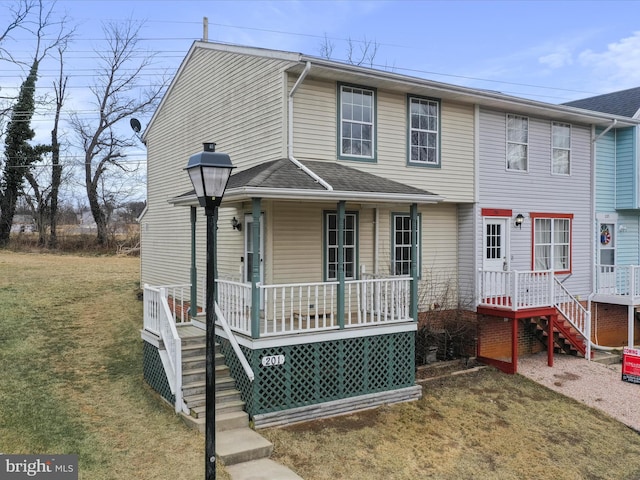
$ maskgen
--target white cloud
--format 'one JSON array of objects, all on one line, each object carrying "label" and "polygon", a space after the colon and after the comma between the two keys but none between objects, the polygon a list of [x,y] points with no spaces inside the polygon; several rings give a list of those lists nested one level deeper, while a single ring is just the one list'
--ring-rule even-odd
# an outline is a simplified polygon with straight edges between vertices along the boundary
[{"label": "white cloud", "polygon": [[592,70],[594,75],[603,80],[607,79],[609,84],[622,86],[614,88],[628,88],[632,86],[637,86],[640,81],[640,30],[631,35],[616,42],[608,44],[605,51],[599,52],[589,49],[584,51],[579,54],[578,59],[581,65]]},{"label": "white cloud", "polygon": [[542,56],[538,58],[538,62],[552,69],[556,69],[571,65],[573,64],[572,53],[568,48],[564,47],[560,47],[558,51]]}]

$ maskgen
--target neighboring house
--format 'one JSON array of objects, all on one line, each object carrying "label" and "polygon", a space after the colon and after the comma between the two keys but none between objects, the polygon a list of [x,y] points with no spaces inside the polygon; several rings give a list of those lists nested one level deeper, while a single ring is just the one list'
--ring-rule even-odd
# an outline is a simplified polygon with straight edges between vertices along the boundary
[{"label": "neighboring house", "polygon": [[[257,426],[281,423],[417,398],[422,390],[415,386],[415,335],[419,312],[431,310],[444,297],[449,309],[465,303],[488,319],[510,318],[517,327],[520,318],[556,314],[555,278],[580,295],[589,295],[590,270],[588,255],[590,248],[591,128],[608,126],[611,116],[425,80],[294,53],[201,42],[195,42],[143,136],[148,149],[148,205],[141,219],[141,275],[145,290],[144,360],[146,380],[180,410],[190,410],[189,401],[182,399],[180,360],[175,321],[192,324],[185,311],[196,312],[204,306],[202,273],[205,269],[205,222],[184,167],[205,142],[217,142],[217,150],[229,154],[237,169],[230,179],[219,213],[216,234],[218,275],[217,292],[223,322],[234,334],[215,329],[247,410]],[[522,229],[513,227],[517,214],[523,213]],[[629,119],[619,118],[620,125],[633,125]],[[486,354],[501,362],[502,353]],[[515,269],[530,272],[520,278]]]},{"label": "neighboring house", "polygon": [[[592,300],[593,338],[595,343],[606,346],[634,345],[640,343],[640,328],[637,310],[640,305],[640,160],[638,154],[638,126],[617,127],[617,122],[612,119],[611,128],[598,128],[595,132],[596,139],[595,219],[592,225],[595,231],[595,271]],[[625,90],[569,102],[566,105],[608,114],[615,118],[619,116],[640,119],[640,88]]]}]

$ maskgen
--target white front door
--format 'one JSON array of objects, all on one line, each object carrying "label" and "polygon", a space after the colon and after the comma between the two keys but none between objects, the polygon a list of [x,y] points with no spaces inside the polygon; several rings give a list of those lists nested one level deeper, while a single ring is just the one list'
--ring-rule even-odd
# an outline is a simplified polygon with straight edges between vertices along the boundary
[{"label": "white front door", "polygon": [[[256,253],[253,247],[253,215],[246,215],[244,220],[245,242],[244,269],[243,274],[245,283],[250,283],[252,278],[252,270],[255,261],[259,262],[260,270],[260,277],[259,281],[262,285],[264,282],[264,217],[262,214],[260,220],[260,251]],[[263,299],[261,295],[260,308],[263,308]]]},{"label": "white front door", "polygon": [[504,218],[484,218],[483,269],[489,271],[508,271],[508,252],[507,231],[508,219]]},{"label": "white front door", "polygon": [[615,224],[607,223],[600,223],[599,233],[598,254],[599,261],[598,284],[597,289],[600,294],[611,294],[622,293],[617,291],[616,284],[615,261],[615,251],[616,247],[615,234]]},{"label": "white front door", "polygon": [[[483,270],[489,272],[500,272],[509,270],[508,237],[508,230],[507,230],[509,219],[503,218],[485,217],[483,224],[484,229],[483,234]],[[485,294],[493,296],[498,295],[502,295],[506,293],[506,277],[499,275],[487,275],[488,282],[485,286]]]}]

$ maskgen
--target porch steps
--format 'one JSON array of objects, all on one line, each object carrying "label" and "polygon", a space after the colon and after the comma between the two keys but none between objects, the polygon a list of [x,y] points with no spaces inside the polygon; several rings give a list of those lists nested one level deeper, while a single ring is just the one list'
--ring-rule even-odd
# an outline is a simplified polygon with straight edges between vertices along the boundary
[{"label": "porch steps", "polygon": [[[577,356],[584,356],[586,352],[585,342],[581,335],[570,323],[560,316],[559,316],[554,327],[553,336],[554,350],[570,355]],[[548,318],[544,316],[540,317],[532,317],[530,320],[535,329],[535,335],[546,347],[548,344]]]}]

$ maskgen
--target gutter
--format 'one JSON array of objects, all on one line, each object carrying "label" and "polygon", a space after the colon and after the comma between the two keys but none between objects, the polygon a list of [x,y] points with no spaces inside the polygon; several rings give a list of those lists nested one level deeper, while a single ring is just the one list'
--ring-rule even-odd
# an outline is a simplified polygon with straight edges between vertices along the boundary
[{"label": "gutter", "polygon": [[296,159],[293,154],[293,104],[293,97],[300,84],[304,81],[311,68],[311,62],[307,61],[304,70],[289,93],[288,98],[288,159],[327,190],[332,191],[333,187],[314,172]]}]

